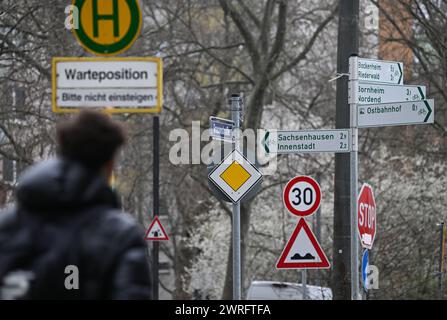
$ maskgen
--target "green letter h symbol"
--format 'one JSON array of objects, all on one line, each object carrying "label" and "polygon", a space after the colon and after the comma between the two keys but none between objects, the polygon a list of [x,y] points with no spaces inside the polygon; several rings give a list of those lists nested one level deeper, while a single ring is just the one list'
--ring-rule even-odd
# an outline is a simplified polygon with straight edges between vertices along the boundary
[{"label": "green letter h symbol", "polygon": [[113,13],[110,15],[99,15],[98,10],[98,0],[93,0],[92,4],[93,8],[93,31],[94,37],[99,37],[99,20],[113,20],[114,28],[114,35],[115,37],[119,37],[119,17],[118,0],[112,0],[113,2]]}]

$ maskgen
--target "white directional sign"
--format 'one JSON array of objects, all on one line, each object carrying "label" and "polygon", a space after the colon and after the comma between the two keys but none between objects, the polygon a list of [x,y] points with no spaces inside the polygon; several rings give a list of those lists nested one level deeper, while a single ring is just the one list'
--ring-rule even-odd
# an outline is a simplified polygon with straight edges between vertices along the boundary
[{"label": "white directional sign", "polygon": [[268,153],[276,153],[280,154],[295,153],[329,152],[343,153],[351,150],[350,136],[351,136],[349,129],[340,129],[336,130],[322,130],[300,131],[290,131],[268,130],[266,133],[262,142],[264,150]]},{"label": "white directional sign", "polygon": [[99,58],[53,58],[53,111],[58,112],[67,112],[74,111],[84,108],[110,108],[111,112],[123,112],[127,113],[136,112],[147,112],[153,113],[161,111],[162,101],[162,63],[160,58],[111,58],[107,59]]},{"label": "white directional sign", "polygon": [[359,58],[357,65],[350,65],[351,71],[355,78],[350,80],[356,80],[390,84],[401,85],[403,84],[403,63],[401,62],[378,60]]},{"label": "white directional sign", "polygon": [[389,126],[400,125],[423,124],[434,123],[434,99],[420,101],[406,102],[374,105],[360,106],[357,107],[357,113],[358,127],[368,127]]},{"label": "white directional sign", "polygon": [[366,105],[399,102],[424,100],[426,97],[426,87],[424,86],[391,85],[372,83],[373,82],[350,81],[350,89],[349,104],[355,104]]},{"label": "white directional sign", "polygon": [[261,179],[262,175],[255,166],[248,161],[239,151],[233,150],[209,175],[209,179],[225,194],[235,203],[239,202],[251,189]]}]

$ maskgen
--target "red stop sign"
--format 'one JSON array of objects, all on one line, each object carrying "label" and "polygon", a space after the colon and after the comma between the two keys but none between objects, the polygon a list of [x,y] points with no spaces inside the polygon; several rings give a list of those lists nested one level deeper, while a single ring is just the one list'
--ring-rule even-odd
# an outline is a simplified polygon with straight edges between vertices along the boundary
[{"label": "red stop sign", "polygon": [[373,244],[376,232],[376,205],[372,188],[369,184],[363,184],[358,199],[358,228],[360,240],[364,248],[371,249]]}]

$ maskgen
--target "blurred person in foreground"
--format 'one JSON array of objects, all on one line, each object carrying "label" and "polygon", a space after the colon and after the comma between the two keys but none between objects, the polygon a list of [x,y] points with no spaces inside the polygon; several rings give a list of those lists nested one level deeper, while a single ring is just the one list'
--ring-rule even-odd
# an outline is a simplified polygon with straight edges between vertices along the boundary
[{"label": "blurred person in foreground", "polygon": [[26,171],[20,179],[15,194],[17,206],[0,214],[0,299],[151,299],[152,286],[146,245],[143,232],[130,215],[122,212],[117,196],[107,183],[111,176],[117,152],[125,142],[125,134],[123,128],[106,114],[92,111],[83,111],[71,120],[59,124],[57,128],[59,157],[39,164]]}]

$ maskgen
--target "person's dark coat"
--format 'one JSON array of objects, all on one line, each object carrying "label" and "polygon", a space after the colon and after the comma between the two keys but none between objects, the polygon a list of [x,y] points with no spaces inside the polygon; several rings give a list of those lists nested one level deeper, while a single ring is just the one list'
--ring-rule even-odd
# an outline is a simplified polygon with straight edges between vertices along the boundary
[{"label": "person's dark coat", "polygon": [[[27,171],[20,180],[16,192],[17,206],[0,214],[0,291],[0,298],[3,291],[3,298],[34,299],[150,299],[152,290],[148,253],[143,232],[130,215],[122,212],[116,195],[109,187],[105,178],[72,161],[57,159],[52,159],[36,166]],[[14,283],[15,268],[24,269],[23,265],[28,265],[31,272],[29,290],[15,291],[7,287]],[[74,280],[69,277],[75,275],[74,271],[66,266],[75,266],[79,272],[79,289],[73,288]],[[19,261],[19,265],[12,265],[10,261]],[[33,259],[29,261],[30,251]]]}]

